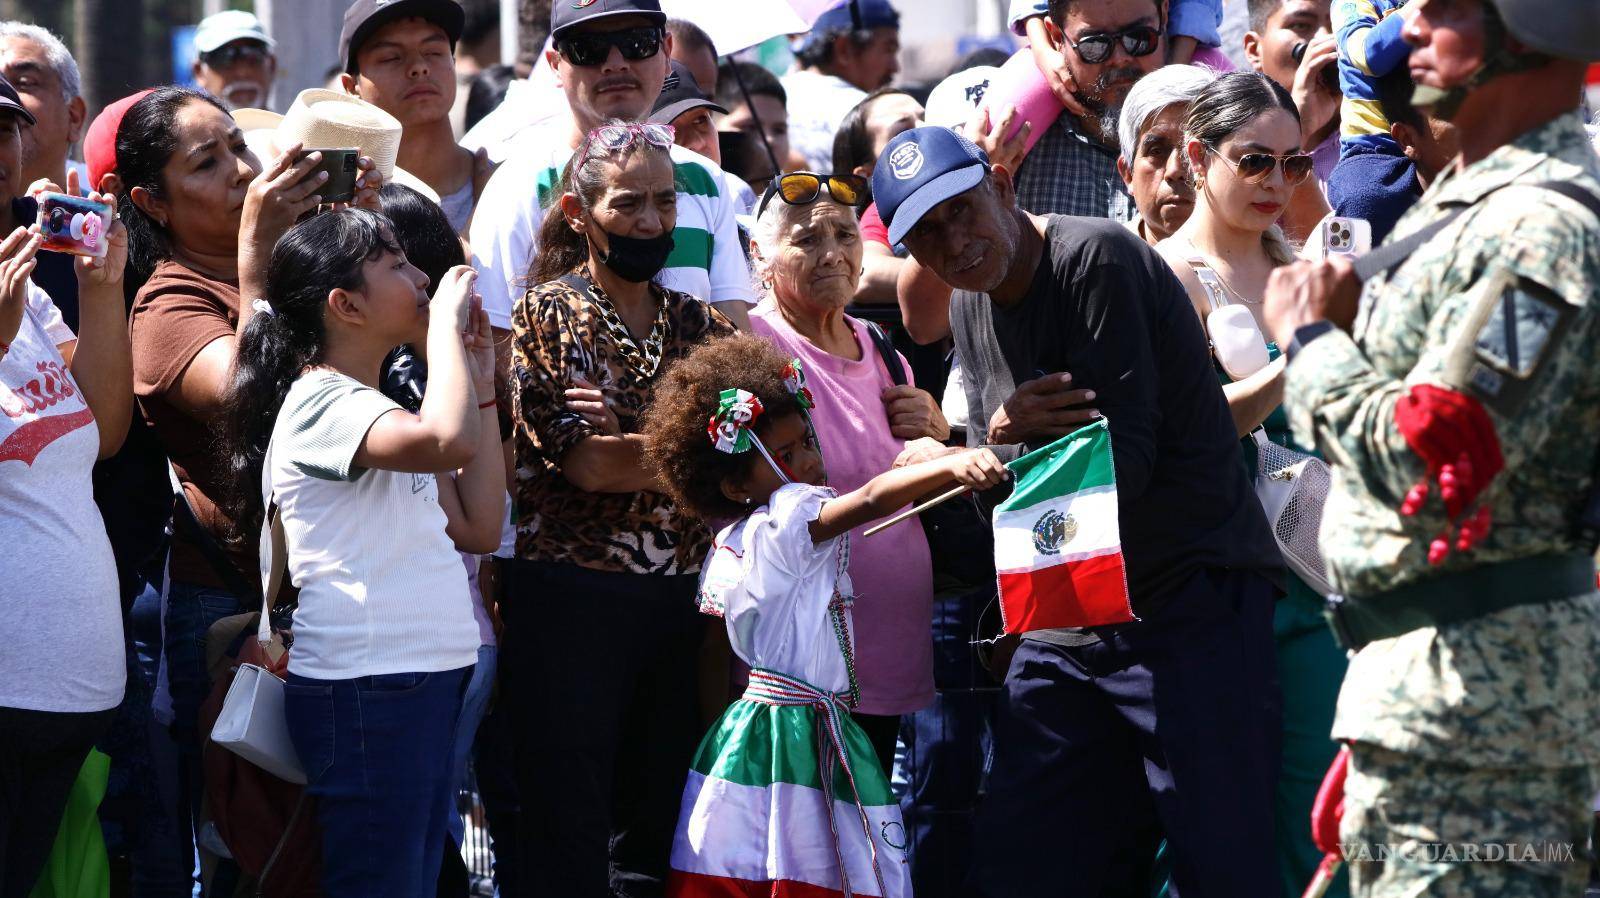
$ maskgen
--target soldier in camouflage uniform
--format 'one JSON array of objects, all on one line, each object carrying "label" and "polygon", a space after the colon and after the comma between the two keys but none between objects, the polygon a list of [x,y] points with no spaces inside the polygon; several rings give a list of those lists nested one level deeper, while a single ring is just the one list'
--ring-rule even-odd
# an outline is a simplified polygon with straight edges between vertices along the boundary
[{"label": "soldier in camouflage uniform", "polygon": [[1407,31],[1418,104],[1456,122],[1464,153],[1398,224],[1387,245],[1364,260],[1298,264],[1278,270],[1269,284],[1266,315],[1279,345],[1291,347],[1285,400],[1297,440],[1317,446],[1334,468],[1321,542],[1338,595],[1330,600],[1330,620],[1354,653],[1339,701],[1333,736],[1352,745],[1341,839],[1357,896],[1575,896],[1583,893],[1591,800],[1600,784],[1600,594],[1596,594],[1590,501],[1600,440],[1600,167],[1576,110],[1585,61],[1600,57],[1600,17],[1593,0],[1413,0]]}]

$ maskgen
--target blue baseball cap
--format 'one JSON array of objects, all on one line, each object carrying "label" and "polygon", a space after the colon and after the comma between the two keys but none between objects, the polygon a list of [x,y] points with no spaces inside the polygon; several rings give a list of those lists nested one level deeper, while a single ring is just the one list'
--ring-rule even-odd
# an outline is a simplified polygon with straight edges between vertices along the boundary
[{"label": "blue baseball cap", "polygon": [[990,162],[986,154],[968,139],[945,127],[924,126],[903,132],[891,140],[879,158],[872,179],[873,196],[880,215],[887,226],[890,244],[898,244],[925,214],[942,202],[976,187],[988,173]]},{"label": "blue baseball cap", "polygon": [[[852,30],[856,27],[851,8],[851,0],[841,0],[819,15],[811,30],[801,42],[802,47],[822,40],[832,33]],[[866,29],[881,27],[899,28],[900,24],[899,14],[887,0],[855,0],[860,16],[861,28]]]}]

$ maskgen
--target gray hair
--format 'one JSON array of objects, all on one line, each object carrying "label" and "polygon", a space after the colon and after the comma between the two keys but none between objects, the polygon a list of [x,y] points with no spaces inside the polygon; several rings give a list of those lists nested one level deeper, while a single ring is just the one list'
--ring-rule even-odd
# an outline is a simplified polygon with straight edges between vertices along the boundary
[{"label": "gray hair", "polygon": [[[763,283],[772,261],[776,256],[779,246],[779,236],[783,227],[795,210],[806,208],[818,202],[834,202],[826,197],[826,187],[813,203],[796,205],[785,203],[781,197],[774,196],[755,221],[750,231],[750,238],[759,257],[751,256],[751,274],[758,297],[766,293]],[[859,223],[856,210],[851,209],[853,219]]]},{"label": "gray hair", "polygon": [[1125,98],[1117,128],[1123,162],[1131,167],[1139,136],[1163,110],[1175,104],[1189,105],[1219,74],[1215,71],[1204,66],[1175,64],[1162,67],[1138,80]]},{"label": "gray hair", "polygon": [[42,47],[48,64],[55,73],[61,85],[64,100],[69,101],[80,96],[82,91],[80,70],[70,51],[60,38],[43,27],[14,20],[0,22],[0,39],[16,37],[33,41]]}]

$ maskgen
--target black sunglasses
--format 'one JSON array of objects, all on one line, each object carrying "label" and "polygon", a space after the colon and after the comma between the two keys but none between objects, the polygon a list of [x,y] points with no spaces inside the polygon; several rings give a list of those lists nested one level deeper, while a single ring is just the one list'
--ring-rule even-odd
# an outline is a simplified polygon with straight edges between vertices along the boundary
[{"label": "black sunglasses", "polygon": [[616,31],[600,32],[586,32],[564,37],[556,42],[557,51],[573,65],[583,67],[600,66],[609,56],[611,48],[616,47],[626,61],[639,61],[653,57],[660,51],[662,40],[661,29],[651,26],[641,26]]},{"label": "black sunglasses", "polygon": [[1154,53],[1159,43],[1161,31],[1148,25],[1139,25],[1113,33],[1092,34],[1076,42],[1063,34],[1064,39],[1086,64],[1100,64],[1110,58],[1115,44],[1120,42],[1124,50],[1132,57],[1142,57]]},{"label": "black sunglasses", "polygon": [[802,171],[784,174],[773,180],[765,191],[757,208],[756,218],[759,218],[774,197],[780,198],[788,205],[805,205],[817,200],[825,186],[831,198],[839,203],[853,207],[859,205],[865,197],[867,182],[865,178],[852,174],[821,175],[813,172]]},{"label": "black sunglasses", "polygon": [[264,44],[253,42],[235,42],[223,46],[202,56],[203,61],[213,68],[227,68],[239,62],[263,62],[270,56],[270,52]]},{"label": "black sunglasses", "polygon": [[1264,153],[1246,153],[1236,162],[1230,160],[1214,147],[1206,146],[1207,150],[1234,170],[1238,177],[1246,183],[1259,183],[1266,180],[1281,162],[1285,182],[1292,187],[1301,183],[1312,173],[1314,162],[1312,155],[1300,153],[1281,156]]}]

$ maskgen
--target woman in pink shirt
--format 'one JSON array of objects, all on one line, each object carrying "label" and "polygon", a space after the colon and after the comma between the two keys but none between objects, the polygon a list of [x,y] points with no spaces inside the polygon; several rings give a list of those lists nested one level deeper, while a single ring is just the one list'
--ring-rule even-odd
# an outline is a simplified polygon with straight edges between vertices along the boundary
[{"label": "woman in pink shirt", "polygon": [[[908,453],[937,448],[950,430],[931,394],[912,385],[895,385],[864,324],[844,313],[861,276],[863,247],[852,196],[837,197],[825,181],[814,191],[785,189],[797,202],[769,189],[752,234],[757,272],[766,297],[751,316],[752,329],[802,362],[806,384],[819,399],[813,417],[830,486],[842,493],[858,488]],[[928,546],[920,523],[914,517],[868,539],[853,531],[848,572],[857,598],[853,607],[860,701],[854,716],[867,732],[885,769],[891,768],[900,715],[924,708],[933,700],[932,612],[933,582]]]}]

